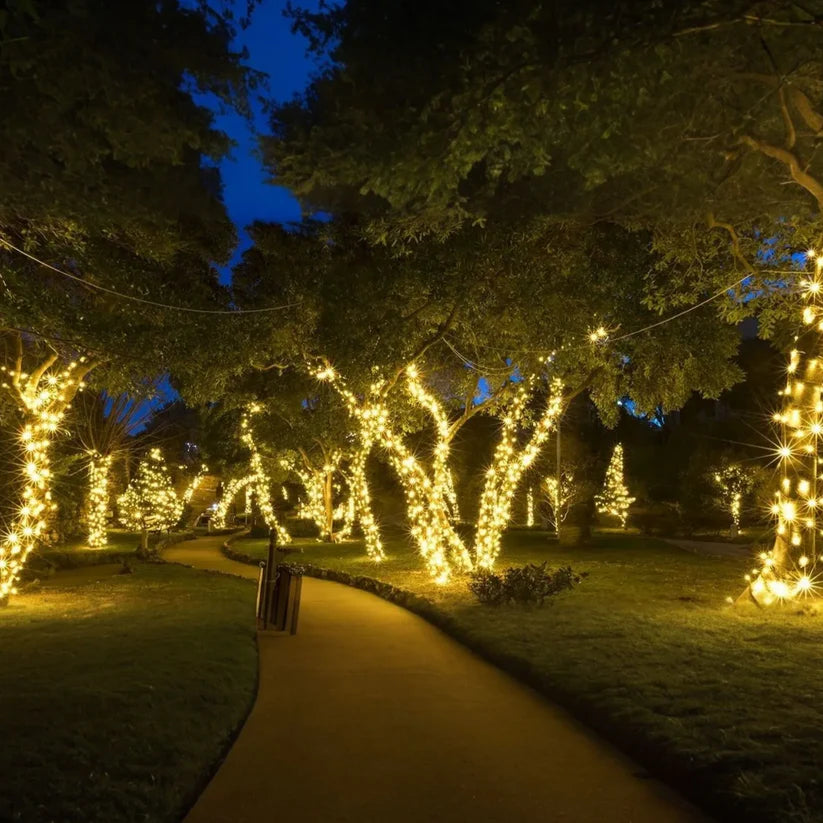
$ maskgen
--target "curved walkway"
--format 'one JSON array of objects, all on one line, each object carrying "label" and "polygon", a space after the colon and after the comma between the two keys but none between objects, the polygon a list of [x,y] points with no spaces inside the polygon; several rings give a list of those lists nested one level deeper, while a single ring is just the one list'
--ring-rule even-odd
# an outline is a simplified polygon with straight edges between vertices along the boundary
[{"label": "curved walkway", "polygon": [[[416,616],[373,595],[335,583],[308,578],[304,582],[299,635],[259,634],[260,680],[256,704],[228,756],[184,823],[248,823],[275,820],[315,823],[349,821],[361,823],[539,821],[561,823],[682,823],[706,819],[664,786],[642,774],[642,770],[529,689],[485,662]],[[167,549],[166,559],[255,578],[257,569],[229,560],[218,551],[223,538],[205,538]]]}]

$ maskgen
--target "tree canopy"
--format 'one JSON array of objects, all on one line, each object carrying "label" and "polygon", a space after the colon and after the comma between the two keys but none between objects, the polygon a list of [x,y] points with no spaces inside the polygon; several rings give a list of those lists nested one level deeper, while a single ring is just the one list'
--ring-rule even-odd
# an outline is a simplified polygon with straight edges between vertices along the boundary
[{"label": "tree canopy", "polygon": [[[61,349],[88,353],[112,366],[110,380],[124,382],[125,376],[161,372],[174,363],[183,366],[192,335],[202,334],[203,317],[195,328],[191,315],[140,302],[220,309],[228,307],[228,292],[219,285],[214,264],[227,260],[236,236],[223,206],[217,162],[230,148],[230,140],[214,126],[214,115],[194,95],[207,93],[243,112],[256,79],[231,45],[232,23],[225,6],[142,0],[119,5],[97,0],[48,3],[16,0],[0,14],[0,71],[3,115],[0,136],[5,147],[0,162],[4,187],[0,200],[0,262],[2,269],[3,324],[7,334],[21,332]],[[23,255],[22,251],[70,275],[61,274]]]}]

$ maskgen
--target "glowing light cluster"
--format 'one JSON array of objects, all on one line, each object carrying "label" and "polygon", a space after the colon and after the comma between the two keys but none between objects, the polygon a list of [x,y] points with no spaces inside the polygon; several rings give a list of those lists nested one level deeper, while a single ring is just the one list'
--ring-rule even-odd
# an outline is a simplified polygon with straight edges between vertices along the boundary
[{"label": "glowing light cluster", "polygon": [[623,449],[622,444],[616,444],[606,474],[602,492],[594,497],[598,512],[608,514],[618,518],[623,529],[627,528],[628,511],[635,498],[630,496],[629,491],[624,482],[623,463]]},{"label": "glowing light cluster", "polygon": [[322,467],[318,468],[305,466],[296,461],[286,462],[286,466],[298,476],[306,492],[306,500],[299,504],[297,510],[298,517],[313,521],[317,525],[322,538],[332,540],[334,537],[334,520],[342,515],[343,511],[336,511],[333,505],[333,496],[335,487],[333,481],[334,474],[338,471],[342,456],[340,451],[335,450],[330,453]]},{"label": "glowing light cluster", "polygon": [[175,491],[162,454],[158,448],[152,448],[141,462],[135,476],[124,493],[117,499],[121,522],[128,528],[144,532],[168,530],[177,524],[182,514],[183,504]]},{"label": "glowing light cluster", "polygon": [[48,360],[32,374],[0,367],[4,377],[3,388],[10,389],[23,415],[23,424],[18,436],[22,454],[23,480],[22,503],[10,528],[0,541],[0,602],[16,592],[16,584],[29,555],[45,533],[48,513],[54,510],[50,488],[51,474],[49,460],[49,451],[67,407],[76,391],[84,386],[82,380],[75,378],[74,373],[78,364],[72,361],[63,371],[51,368],[56,361],[56,356]]},{"label": "glowing light cluster", "polygon": [[363,533],[366,550],[371,560],[379,562],[386,558],[379,527],[372,510],[370,493],[366,471],[367,460],[372,448],[372,442],[364,442],[356,452],[349,468],[350,497],[344,525],[339,535],[339,539],[346,539],[352,532],[355,522],[358,522]]},{"label": "glowing light cluster", "polygon": [[549,511],[549,521],[555,532],[559,534],[559,529],[568,514],[575,490],[573,475],[562,473],[559,483],[556,475],[549,475],[543,481],[544,492]]},{"label": "glowing light cluster", "polygon": [[208,469],[205,464],[200,467],[198,472],[185,489],[181,499],[184,504],[189,504],[195,492],[199,487],[203,479],[208,475]]},{"label": "glowing light cluster", "polygon": [[451,441],[453,433],[447,414],[435,396],[423,386],[417,367],[412,363],[406,370],[408,390],[413,399],[430,413],[435,424],[437,437],[432,464],[432,480],[435,494],[441,496],[453,521],[459,520],[459,507],[452,473],[448,465]]},{"label": "glowing light cluster", "polygon": [[535,525],[534,512],[534,491],[530,486],[527,491],[526,500],[526,527],[531,528]]},{"label": "glowing light cluster", "polygon": [[108,544],[107,529],[109,496],[108,489],[108,480],[112,457],[108,455],[104,456],[95,451],[89,454],[89,489],[87,522],[88,530],[87,543],[90,548],[102,548]]},{"label": "glowing light cluster", "polygon": [[510,519],[513,499],[522,476],[537,456],[556,425],[563,409],[563,385],[559,379],[553,379],[545,408],[527,443],[522,449],[518,449],[517,436],[523,414],[534,387],[534,380],[525,381],[518,387],[511,405],[503,420],[501,439],[495,451],[492,463],[486,474],[486,480],[481,497],[475,544],[475,562],[479,567],[491,569],[501,549],[502,534]]},{"label": "glowing light cluster", "polygon": [[368,454],[373,444],[380,443],[401,481],[406,499],[411,534],[433,578],[441,584],[450,580],[453,567],[470,570],[473,561],[467,549],[452,527],[450,515],[444,491],[427,473],[420,463],[390,426],[388,410],[379,393],[382,384],[375,383],[368,399],[361,401],[349,391],[333,368],[328,367],[316,373],[317,378],[331,382],[346,402],[349,412],[359,423],[361,447]]},{"label": "glowing light cluster", "polygon": [[823,365],[819,358],[820,334],[823,330],[823,308],[820,303],[823,257],[810,252],[815,265],[813,276],[800,281],[805,303],[802,314],[804,325],[812,327],[803,340],[810,350],[801,352],[799,345],[790,353],[785,386],[779,393],[783,400],[782,409],[772,417],[781,431],[776,450],[780,480],[771,507],[776,524],[773,548],[759,554],[758,563],[745,577],[747,584],[746,594],[761,606],[816,595],[819,585],[817,566],[821,561],[815,544],[821,531],[820,513],[823,503],[818,487],[821,439],[823,432]]},{"label": "glowing light cluster", "polygon": [[754,480],[753,472],[745,467],[737,464],[728,464],[714,474],[714,480],[719,488],[722,502],[731,517],[734,532],[739,529],[743,497],[751,490]]},{"label": "glowing light cluster", "polygon": [[291,542],[291,537],[286,529],[280,523],[275,513],[271,500],[271,483],[263,466],[261,458],[254,439],[250,416],[261,412],[260,404],[251,404],[241,419],[241,440],[248,449],[250,453],[249,473],[251,478],[251,488],[261,513],[268,527],[273,530],[278,544],[285,545]]},{"label": "glowing light cluster", "polygon": [[[246,488],[247,493],[254,479],[251,475],[245,475],[233,479],[224,487],[222,495],[211,517],[211,524],[213,528],[222,529],[226,527],[227,523],[226,521],[229,508],[238,493]],[[248,511],[248,500],[247,505],[246,511]]]}]

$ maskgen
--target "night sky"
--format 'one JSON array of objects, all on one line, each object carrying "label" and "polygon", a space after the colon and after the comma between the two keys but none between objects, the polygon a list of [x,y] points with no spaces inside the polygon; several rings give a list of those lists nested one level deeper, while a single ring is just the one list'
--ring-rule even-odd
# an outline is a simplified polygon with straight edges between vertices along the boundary
[{"label": "night sky", "polygon": [[[284,222],[300,220],[300,207],[288,190],[266,182],[266,173],[255,155],[256,141],[249,125],[241,116],[217,114],[216,126],[226,132],[237,144],[230,159],[224,160],[220,167],[224,183],[224,196],[227,209],[238,228],[240,242],[234,257],[235,262],[250,242],[242,229],[256,219]],[[269,75],[268,88],[261,91],[263,96],[285,101],[306,87],[315,65],[306,53],[306,39],[291,33],[289,20],[282,16],[287,0],[264,0],[254,9],[251,24],[247,29],[238,31],[236,45],[249,50],[248,65]],[[267,134],[269,127],[260,104],[255,101],[254,129]],[[316,7],[316,0],[300,0],[301,7]],[[238,0],[238,11],[244,10],[246,0]],[[228,279],[230,271],[226,268],[221,279]]]}]

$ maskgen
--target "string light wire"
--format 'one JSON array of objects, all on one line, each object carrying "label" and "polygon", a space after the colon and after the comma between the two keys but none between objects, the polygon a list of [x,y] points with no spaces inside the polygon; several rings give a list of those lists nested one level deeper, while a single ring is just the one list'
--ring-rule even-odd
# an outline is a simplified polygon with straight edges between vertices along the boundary
[{"label": "string light wire", "polygon": [[240,309],[228,310],[206,309],[173,305],[121,293],[113,289],[93,283],[56,267],[17,247],[1,237],[0,244],[5,247],[18,253],[41,266],[69,279],[79,282],[85,286],[122,299],[154,307],[197,314],[233,316],[248,314],[258,314],[285,310],[297,306],[300,302],[294,302],[272,307],[252,309]]}]

